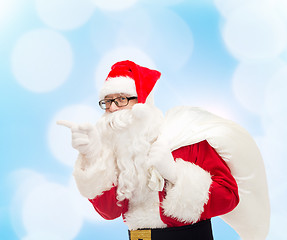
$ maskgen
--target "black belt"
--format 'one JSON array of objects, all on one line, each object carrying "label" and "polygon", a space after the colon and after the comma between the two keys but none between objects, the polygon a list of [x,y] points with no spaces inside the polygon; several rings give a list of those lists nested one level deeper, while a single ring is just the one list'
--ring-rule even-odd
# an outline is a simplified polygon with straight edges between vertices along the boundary
[{"label": "black belt", "polygon": [[132,240],[213,240],[212,230],[211,223],[210,219],[208,219],[194,224],[180,227],[159,228],[153,229],[149,229],[133,230],[129,231],[129,239]]}]

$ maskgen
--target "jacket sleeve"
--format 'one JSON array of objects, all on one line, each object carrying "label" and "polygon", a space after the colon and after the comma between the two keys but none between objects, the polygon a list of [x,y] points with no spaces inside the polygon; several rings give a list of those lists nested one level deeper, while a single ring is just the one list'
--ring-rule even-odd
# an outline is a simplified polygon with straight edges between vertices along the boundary
[{"label": "jacket sleeve", "polygon": [[228,167],[226,163],[208,143],[205,141],[201,143],[199,155],[199,159],[202,163],[202,168],[206,171],[211,173],[212,182],[211,186],[209,190],[209,197],[208,201],[204,207],[204,211],[201,215],[201,219],[207,219],[216,216],[225,214],[231,211],[236,207],[239,202],[238,188],[237,184]]},{"label": "jacket sleeve", "polygon": [[113,160],[112,156],[104,156],[104,150],[102,152],[95,156],[91,159],[87,159],[81,154],[79,154],[78,158],[75,164],[73,173],[79,192],[85,197],[89,199],[93,199],[100,195],[104,192],[109,190],[116,185],[117,179],[117,172],[115,164]]},{"label": "jacket sleeve", "polygon": [[114,187],[109,190],[102,193],[104,194],[98,196],[93,199],[89,199],[95,209],[104,219],[108,220],[112,220],[117,218],[120,217],[123,212],[124,206],[126,206],[122,203],[118,203],[118,201],[116,198],[116,187]]},{"label": "jacket sleeve", "polygon": [[225,162],[210,145],[205,141],[174,150],[173,155],[176,161],[177,180],[174,185],[167,184],[164,192],[160,193],[162,202],[162,208],[161,215],[163,220],[170,226],[179,226],[184,224],[193,223],[229,212],[236,207],[239,201],[238,190],[237,184]]}]

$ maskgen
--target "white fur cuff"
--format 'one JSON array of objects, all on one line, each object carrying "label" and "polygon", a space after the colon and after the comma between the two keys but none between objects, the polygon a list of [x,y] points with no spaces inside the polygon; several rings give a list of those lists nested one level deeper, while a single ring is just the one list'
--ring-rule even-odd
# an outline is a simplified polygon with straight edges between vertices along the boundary
[{"label": "white fur cuff", "polygon": [[176,183],[172,187],[171,185],[167,187],[167,193],[166,197],[163,201],[162,206],[164,210],[165,215],[175,218],[182,222],[189,223],[197,222],[199,220],[202,213],[204,209],[204,205],[208,202],[209,198],[209,191],[212,181],[210,173],[209,173],[193,163],[187,162],[181,159],[177,159],[176,166],[177,175],[177,179]]},{"label": "white fur cuff", "polygon": [[100,164],[101,159],[97,159],[97,163],[83,169],[83,161],[85,161],[84,157],[80,153],[75,165],[73,174],[75,178],[77,186],[81,194],[85,197],[89,199],[93,199],[97,196],[110,189],[116,185],[116,171],[113,171],[113,169]]}]

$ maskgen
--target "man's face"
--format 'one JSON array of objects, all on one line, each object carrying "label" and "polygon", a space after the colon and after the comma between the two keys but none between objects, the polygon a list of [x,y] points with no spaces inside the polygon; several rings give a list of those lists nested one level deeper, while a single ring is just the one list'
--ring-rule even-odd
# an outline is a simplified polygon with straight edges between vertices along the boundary
[{"label": "man's face", "polygon": [[130,109],[138,102],[137,98],[128,100],[125,98],[128,98],[132,96],[125,94],[119,93],[117,94],[110,94],[106,96],[105,95],[105,100],[112,100],[116,99],[116,100],[119,104],[123,98],[124,101],[128,101],[127,105],[123,106],[117,106],[117,104],[113,101],[108,109],[106,109],[106,112],[111,113],[115,112],[116,111],[126,109]]}]

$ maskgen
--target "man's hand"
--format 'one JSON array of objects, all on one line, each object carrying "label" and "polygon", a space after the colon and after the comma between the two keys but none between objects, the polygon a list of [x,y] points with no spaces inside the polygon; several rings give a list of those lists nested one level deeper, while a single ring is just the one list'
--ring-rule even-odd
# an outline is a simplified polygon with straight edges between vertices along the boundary
[{"label": "man's hand", "polygon": [[82,124],[78,124],[64,120],[59,120],[56,124],[61,125],[70,128],[72,132],[72,147],[79,151],[80,153],[84,155],[88,158],[92,157],[101,143],[100,140],[99,134],[96,128],[92,124],[88,123]]},{"label": "man's hand", "polygon": [[154,166],[158,171],[163,178],[171,182],[171,183],[175,183],[177,177],[176,174],[176,164],[167,143],[162,139],[158,139],[152,144],[149,155],[149,159],[151,166]]}]

